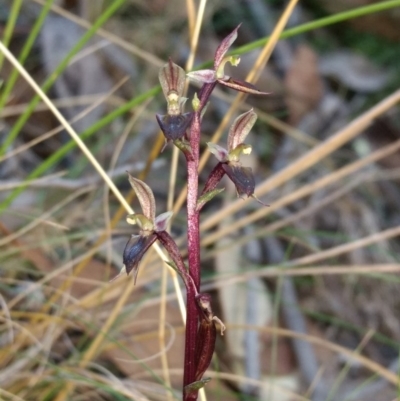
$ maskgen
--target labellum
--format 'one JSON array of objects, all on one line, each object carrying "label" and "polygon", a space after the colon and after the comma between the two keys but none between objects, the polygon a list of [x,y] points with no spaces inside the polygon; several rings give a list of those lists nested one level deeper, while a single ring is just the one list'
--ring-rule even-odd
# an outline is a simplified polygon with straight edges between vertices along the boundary
[{"label": "labellum", "polygon": [[247,195],[248,198],[254,194],[255,186],[255,181],[252,173],[252,169],[247,167],[243,167],[239,165],[234,165],[232,162],[227,164],[222,164],[222,167],[235,186],[239,196]]},{"label": "labellum", "polygon": [[171,140],[174,141],[183,137],[184,136],[192,121],[193,113],[189,112],[184,114],[172,115],[163,115],[157,114],[156,117],[158,123],[167,140]]},{"label": "labellum", "polygon": [[123,254],[123,262],[127,276],[132,270],[134,277],[134,282],[136,283],[137,276],[138,272],[138,267],[140,262],[144,255],[151,245],[155,242],[157,238],[156,234],[151,234],[147,236],[136,236],[132,235],[125,247]]}]

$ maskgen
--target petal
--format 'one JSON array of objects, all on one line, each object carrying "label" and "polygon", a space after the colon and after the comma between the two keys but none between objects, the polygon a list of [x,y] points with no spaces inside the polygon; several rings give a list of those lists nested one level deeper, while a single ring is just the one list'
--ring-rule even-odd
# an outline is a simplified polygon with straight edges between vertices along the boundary
[{"label": "petal", "polygon": [[226,53],[237,37],[237,32],[241,25],[240,23],[229,35],[224,38],[218,47],[215,54],[214,59],[214,69],[217,70],[220,64]]},{"label": "petal", "polygon": [[271,93],[265,92],[263,92],[257,89],[255,86],[248,82],[244,81],[241,81],[230,77],[227,79],[218,79],[218,83],[219,83],[232,89],[246,93],[257,95],[267,95]]},{"label": "petal", "polygon": [[128,172],[129,181],[137,196],[141,206],[144,216],[148,218],[153,223],[155,219],[155,209],[156,211],[155,203],[155,199],[152,191],[150,187],[142,181],[132,176]]},{"label": "petal", "polygon": [[253,195],[255,188],[255,183],[251,168],[243,167],[239,165],[227,164],[223,164],[223,168],[228,176],[234,184],[236,188],[237,192],[239,196],[246,195],[249,197]]},{"label": "petal", "polygon": [[156,117],[158,123],[167,140],[176,140],[184,136],[192,121],[193,113],[189,112],[190,113],[186,113],[177,115],[161,115],[157,114]]},{"label": "petal", "polygon": [[212,83],[216,81],[216,75],[214,70],[208,69],[203,69],[205,70],[201,70],[193,71],[188,73],[187,76],[190,80],[202,83]]},{"label": "petal", "polygon": [[228,155],[229,155],[228,151],[224,148],[216,144],[209,142],[207,144],[210,152],[214,154],[218,160],[218,161],[223,162],[228,160]]},{"label": "petal", "polygon": [[167,226],[173,214],[172,210],[171,212],[166,212],[161,214],[156,217],[155,222],[155,230],[156,232],[165,231],[167,228]]},{"label": "petal", "polygon": [[237,117],[231,127],[229,131],[228,138],[228,150],[231,151],[244,142],[246,137],[257,119],[257,115],[252,109],[247,112]]},{"label": "petal", "polygon": [[127,244],[124,250],[123,255],[123,262],[127,276],[133,269],[134,280],[136,284],[136,280],[138,272],[138,267],[139,263],[150,246],[154,243],[157,238],[155,234],[152,234],[148,236],[136,236],[132,235]]},{"label": "petal", "polygon": [[169,62],[162,67],[159,72],[159,79],[165,98],[169,101],[168,96],[172,93],[180,97],[183,95],[184,88],[185,84],[185,71],[181,67],[174,63],[173,63],[170,58]]}]

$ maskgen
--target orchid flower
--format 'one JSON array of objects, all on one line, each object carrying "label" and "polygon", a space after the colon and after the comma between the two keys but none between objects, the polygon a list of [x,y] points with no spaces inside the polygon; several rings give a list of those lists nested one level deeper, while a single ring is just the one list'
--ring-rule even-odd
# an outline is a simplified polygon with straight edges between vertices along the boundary
[{"label": "orchid flower", "polygon": [[214,69],[206,69],[189,72],[187,75],[189,79],[202,83],[212,83],[217,82],[222,85],[230,88],[239,91],[251,94],[262,95],[268,94],[267,92],[263,92],[259,90],[252,84],[248,82],[235,79],[225,74],[224,70],[226,63],[230,63],[233,66],[237,66],[241,60],[237,55],[229,56],[225,56],[229,49],[236,39],[238,30],[241,24],[240,24],[226,37],[222,41],[215,52],[214,61]]},{"label": "orchid flower", "polygon": [[126,272],[128,275],[132,270],[134,273],[134,279],[136,283],[139,263],[149,248],[158,239],[158,234],[166,230],[169,221],[172,216],[173,212],[168,212],[155,216],[156,211],[154,194],[148,185],[129,174],[129,181],[137,196],[142,209],[142,213],[135,213],[127,216],[127,222],[133,225],[137,224],[140,228],[140,235],[132,235],[124,249],[123,256],[123,268],[121,272]]},{"label": "orchid flower", "polygon": [[[212,181],[213,177],[218,177],[218,182],[225,173],[234,184],[239,196],[246,195],[249,197],[254,195],[255,183],[251,168],[243,167],[240,162],[240,154],[250,154],[252,150],[251,146],[244,143],[244,141],[255,122],[257,118],[256,113],[252,109],[236,118],[230,129],[227,144],[227,149],[213,143],[207,143],[210,151],[215,155],[219,162],[214,171],[214,175],[209,176]],[[216,185],[216,180],[214,179]]]},{"label": "orchid flower", "polygon": [[171,60],[160,69],[159,76],[160,84],[167,102],[167,114],[165,115],[156,114],[157,121],[167,141],[174,141],[183,137],[190,125],[192,119],[193,113],[182,113],[183,107],[187,99],[183,97],[185,82],[185,71]]}]

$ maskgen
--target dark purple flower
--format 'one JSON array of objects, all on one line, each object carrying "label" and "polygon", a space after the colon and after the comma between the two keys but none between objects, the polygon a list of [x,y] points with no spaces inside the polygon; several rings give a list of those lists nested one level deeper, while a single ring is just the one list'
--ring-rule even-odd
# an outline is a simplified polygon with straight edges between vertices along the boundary
[{"label": "dark purple flower", "polygon": [[[218,173],[218,177],[222,178],[220,172],[221,168],[234,184],[239,196],[245,195],[249,197],[254,195],[255,183],[251,168],[243,167],[240,162],[240,154],[249,154],[251,151],[251,146],[244,143],[244,141],[255,122],[257,118],[256,114],[252,109],[236,118],[230,129],[226,149],[216,144],[208,143],[209,150],[214,154],[219,161],[219,167],[214,170]],[[209,187],[213,189],[215,185],[210,184]]]},{"label": "dark purple flower", "polygon": [[190,125],[192,118],[192,113],[183,113],[183,106],[187,99],[183,97],[186,77],[185,72],[181,67],[174,63],[170,59],[169,62],[162,67],[159,72],[159,80],[165,97],[167,101],[167,115],[156,114],[156,118],[159,125],[166,138],[167,141],[174,141],[183,137]]},{"label": "dark purple flower", "polygon": [[133,225],[137,224],[140,228],[140,235],[132,235],[124,249],[123,256],[123,268],[117,277],[125,271],[128,275],[132,270],[134,273],[134,278],[135,284],[138,271],[138,267],[141,260],[147,251],[157,238],[157,233],[165,231],[169,221],[172,216],[172,212],[162,213],[156,217],[156,208],[154,195],[150,187],[142,181],[132,176],[128,172],[129,176],[129,181],[136,194],[142,209],[142,213],[135,213],[127,216],[127,222]]}]

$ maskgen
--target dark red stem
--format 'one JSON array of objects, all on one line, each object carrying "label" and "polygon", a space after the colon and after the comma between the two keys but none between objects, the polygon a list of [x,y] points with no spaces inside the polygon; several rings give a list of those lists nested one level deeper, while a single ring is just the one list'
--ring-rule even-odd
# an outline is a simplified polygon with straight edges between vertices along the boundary
[{"label": "dark red stem", "polygon": [[[216,84],[204,84],[199,94],[200,106],[194,113],[190,129],[190,136],[189,140],[193,158],[192,160],[187,160],[188,187],[187,194],[187,226],[188,256],[189,274],[193,281],[197,291],[195,291],[188,287],[187,292],[187,312],[185,342],[184,381],[184,387],[194,382],[196,377],[196,346],[197,346],[199,314],[196,302],[196,292],[199,292],[200,284],[200,252],[199,211],[197,210],[198,190],[198,177],[199,155],[201,127],[201,111],[206,104]],[[191,392],[186,394],[183,391],[183,401],[195,401],[197,398],[197,392]]]}]

